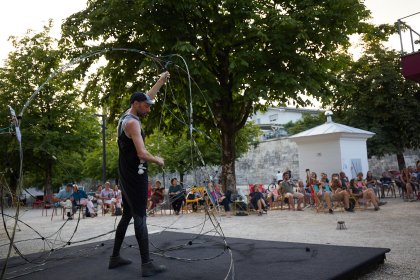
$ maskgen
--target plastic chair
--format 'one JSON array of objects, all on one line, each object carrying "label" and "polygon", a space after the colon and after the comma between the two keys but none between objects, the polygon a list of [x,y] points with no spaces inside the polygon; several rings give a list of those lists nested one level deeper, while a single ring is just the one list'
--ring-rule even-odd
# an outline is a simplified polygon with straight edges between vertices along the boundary
[{"label": "plastic chair", "polygon": [[[191,189],[189,193],[190,194],[195,195],[195,193],[199,193],[200,195],[200,197],[188,198],[189,195],[187,195],[185,203],[185,210],[188,214],[189,209],[191,212],[197,212],[199,209],[201,203],[204,203],[205,189],[202,185],[201,187],[196,186],[192,188]],[[191,207],[191,211],[189,208]]]}]

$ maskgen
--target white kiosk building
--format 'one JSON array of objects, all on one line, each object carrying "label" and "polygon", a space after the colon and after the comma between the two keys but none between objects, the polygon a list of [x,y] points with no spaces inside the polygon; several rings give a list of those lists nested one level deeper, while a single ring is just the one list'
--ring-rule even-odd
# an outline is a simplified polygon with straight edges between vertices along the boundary
[{"label": "white kiosk building", "polygon": [[306,175],[306,169],[316,172],[318,175],[322,172],[326,172],[330,178],[332,173],[338,173],[343,170],[350,179],[356,177],[357,172],[363,172],[365,177],[368,170],[367,148],[366,143],[367,139],[373,136],[375,133],[332,122],[332,112],[328,110],[325,114],[327,117],[327,122],[321,125],[294,135],[288,138],[293,141],[298,145],[299,167],[299,177],[305,181]]}]

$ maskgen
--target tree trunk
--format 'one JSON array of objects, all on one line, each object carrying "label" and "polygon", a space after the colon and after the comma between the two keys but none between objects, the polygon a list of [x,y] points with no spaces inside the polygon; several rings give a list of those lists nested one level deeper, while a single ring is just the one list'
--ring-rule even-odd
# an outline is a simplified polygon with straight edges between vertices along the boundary
[{"label": "tree trunk", "polygon": [[48,159],[46,160],[45,173],[45,184],[44,195],[47,195],[52,194],[52,174],[53,164],[52,159]]},{"label": "tree trunk", "polygon": [[221,162],[222,168],[220,179],[222,186],[224,192],[228,191],[235,192],[236,190],[236,185],[235,162],[235,157],[236,153],[235,146],[235,138],[236,132],[233,123],[227,125],[228,129],[222,129],[222,158]]},{"label": "tree trunk", "polygon": [[[10,190],[13,196],[15,196],[17,195],[18,183],[18,174],[16,174],[12,169],[9,174],[9,184]],[[6,188],[3,189],[6,190]]]},{"label": "tree trunk", "polygon": [[184,187],[184,173],[182,172],[180,172],[180,180],[179,181],[181,186]]},{"label": "tree trunk", "polygon": [[397,159],[398,165],[399,170],[403,170],[401,169],[406,168],[405,160],[404,157],[403,153],[400,152],[395,155],[397,155]]}]

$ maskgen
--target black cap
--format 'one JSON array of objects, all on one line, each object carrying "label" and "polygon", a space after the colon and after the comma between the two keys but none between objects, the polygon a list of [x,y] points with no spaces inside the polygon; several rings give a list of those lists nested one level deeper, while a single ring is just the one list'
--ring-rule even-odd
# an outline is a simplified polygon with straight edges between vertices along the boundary
[{"label": "black cap", "polygon": [[153,100],[146,94],[138,91],[133,94],[130,99],[130,104],[132,104],[136,101],[142,102],[140,101],[145,101],[147,104],[152,105],[154,104]]}]

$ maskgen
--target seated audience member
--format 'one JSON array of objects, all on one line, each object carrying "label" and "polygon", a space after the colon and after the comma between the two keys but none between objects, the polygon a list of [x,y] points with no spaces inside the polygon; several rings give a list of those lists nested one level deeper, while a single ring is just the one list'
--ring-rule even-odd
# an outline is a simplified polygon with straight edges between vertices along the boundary
[{"label": "seated audience member", "polygon": [[168,194],[174,211],[176,215],[179,215],[182,205],[185,200],[185,192],[180,184],[179,186],[176,178],[172,178],[171,181],[171,185],[168,191]]},{"label": "seated audience member", "polygon": [[104,185],[105,185],[105,187],[101,192],[101,199],[103,200],[103,204],[104,212],[105,214],[111,207],[111,213],[114,213],[115,200],[115,196],[113,190],[112,191],[110,182],[107,181]]},{"label": "seated audience member", "polygon": [[385,170],[382,174],[382,176],[379,180],[381,183],[381,196],[382,198],[385,197],[385,188],[394,188],[394,183],[392,177],[390,173],[386,171]]},{"label": "seated audience member", "polygon": [[[318,187],[319,187],[317,192],[320,194],[320,198],[322,201],[322,197],[326,203],[330,214],[333,214],[332,203],[332,195],[333,195],[331,187],[330,187],[328,178],[326,173],[321,173],[321,179],[320,179]],[[323,197],[322,196],[323,193]],[[328,195],[328,199],[327,197]]]},{"label": "seated audience member", "polygon": [[158,179],[155,183],[155,186],[151,195],[150,200],[148,211],[153,209],[160,203],[164,200],[164,190],[161,185],[161,183]]},{"label": "seated audience member", "polygon": [[402,183],[405,188],[405,193],[403,190],[404,201],[416,201],[416,199],[414,199],[413,187],[411,183],[411,175],[407,168],[403,168],[401,171],[401,177],[400,175],[401,181]]},{"label": "seated audience member", "polygon": [[97,189],[94,195],[96,199],[97,207],[97,212],[98,212],[102,209],[103,205],[103,201],[101,197],[102,187],[102,186],[100,183],[97,187]]},{"label": "seated audience member", "polygon": [[148,204],[149,204],[151,197],[151,195],[153,191],[153,186],[151,181],[149,179],[148,184],[148,192],[147,190]]},{"label": "seated audience member", "polygon": [[295,211],[294,198],[298,198],[297,205],[297,210],[299,211],[303,211],[302,206],[304,195],[301,193],[295,191],[294,188],[296,187],[294,183],[290,180],[290,173],[288,172],[284,172],[283,175],[283,182],[282,180],[280,191],[283,196],[283,197],[288,199],[289,206]]},{"label": "seated audience member", "polygon": [[408,172],[410,175],[411,180],[410,181],[413,191],[418,190],[419,188],[419,180],[417,179],[418,175],[416,169],[414,167],[410,166],[408,168]]},{"label": "seated audience member", "polygon": [[345,211],[352,212],[353,212],[354,204],[351,207],[350,202],[350,194],[346,191],[341,189],[341,185],[339,180],[338,178],[334,178],[331,183],[332,197],[332,201],[343,202]]},{"label": "seated audience member", "polygon": [[330,182],[326,173],[325,172],[321,172],[321,177],[320,181],[322,181],[329,184],[329,182]]},{"label": "seated audience member", "polygon": [[359,172],[358,171],[357,176],[355,180],[356,185],[360,188],[363,187],[364,189],[368,187],[367,186],[365,180],[363,178],[363,172]]},{"label": "seated audience member", "polygon": [[115,208],[114,208],[115,210],[113,214],[117,216],[122,215],[122,193],[120,189],[119,191],[118,185],[115,185],[113,189],[114,196],[115,200],[114,202]]},{"label": "seated audience member", "polygon": [[263,194],[264,193],[261,193],[259,189],[259,185],[255,184],[254,186],[253,184],[252,191],[249,195],[251,199],[250,198],[250,203],[251,203],[254,209],[258,211],[258,216],[262,215],[263,211],[267,212],[267,209]]},{"label": "seated audience member", "polygon": [[344,174],[346,173],[342,171],[339,173],[340,179],[339,177],[340,181],[341,189],[343,190],[347,190],[349,188],[350,184],[350,182],[346,174]]},{"label": "seated audience member", "polygon": [[81,189],[80,190],[76,184],[74,184],[73,187],[73,192],[71,198],[73,205],[74,209],[78,206],[82,205],[83,206],[87,207],[89,215],[93,218],[93,217],[97,216],[96,213],[93,203],[89,200],[87,195],[85,191]]},{"label": "seated audience member", "polygon": [[[303,192],[305,199],[305,204],[308,206],[306,207],[313,205],[314,203],[311,192],[311,187],[309,185],[305,185],[304,188],[304,194]],[[303,180],[302,183],[303,185]]]},{"label": "seated audience member", "polygon": [[375,194],[377,194],[379,197],[380,193],[379,188],[377,184],[377,180],[373,175],[371,171],[368,171],[366,175],[365,182],[365,183],[368,188],[373,190]]},{"label": "seated audience member", "polygon": [[269,206],[272,207],[273,207],[273,203],[281,199],[281,195],[279,193],[279,187],[276,185],[272,184],[271,186],[274,186],[270,189],[267,189],[267,201]]},{"label": "seated audience member", "polygon": [[371,192],[372,194],[372,198],[373,196],[376,202],[377,202],[379,206],[386,204],[386,202],[379,202],[379,197],[377,197],[375,191],[367,186],[366,182],[363,178],[363,173],[361,172],[360,171],[357,175],[357,179],[356,177],[355,182],[357,186],[357,187],[362,188],[363,192]]},{"label": "seated audience member", "polygon": [[368,190],[366,186],[358,186],[357,181],[356,179],[352,179],[351,178],[349,192],[350,190],[350,196],[359,201],[360,202],[363,200],[364,203],[366,203],[370,200],[374,206],[375,211],[379,210],[379,200],[375,195],[373,191],[369,190]]},{"label": "seated audience member", "polygon": [[[216,202],[218,204],[223,206],[226,214],[226,217],[230,218],[231,216],[230,201],[231,203],[231,192],[229,191],[226,192],[226,194],[224,193],[223,192],[217,184],[216,183],[213,187],[213,191],[211,193],[212,196]],[[211,189],[210,183],[209,183],[209,189]]]},{"label": "seated audience member", "polygon": [[68,183],[65,188],[58,193],[54,198],[54,206],[57,207],[61,206],[62,207],[67,211],[67,217],[72,220],[72,212],[71,210],[73,206],[72,203],[71,198],[73,191],[73,185],[70,183]]},{"label": "seated audience member", "polygon": [[416,168],[415,170],[416,174],[416,178],[419,183],[420,181],[420,161],[419,159],[416,163]]},{"label": "seated audience member", "polygon": [[337,181],[338,179],[341,187],[340,177],[339,173],[332,173],[331,178],[331,182],[336,179]]},{"label": "seated audience member", "polygon": [[307,170],[307,182],[309,182],[311,190],[311,194],[315,202],[317,208],[322,202],[326,203],[329,210],[329,213],[333,213],[330,195],[331,191],[328,185],[328,191],[324,191],[325,185],[323,187],[322,182],[320,182],[317,178],[317,174],[314,172],[309,173],[309,170]]},{"label": "seated audience member", "polygon": [[399,171],[393,170],[389,170],[388,173],[390,174],[393,181],[400,191],[400,194],[402,191],[403,195],[403,199],[406,193],[406,186],[403,182],[402,177],[401,179],[401,174]]}]

